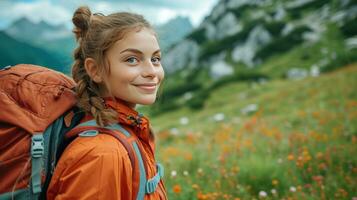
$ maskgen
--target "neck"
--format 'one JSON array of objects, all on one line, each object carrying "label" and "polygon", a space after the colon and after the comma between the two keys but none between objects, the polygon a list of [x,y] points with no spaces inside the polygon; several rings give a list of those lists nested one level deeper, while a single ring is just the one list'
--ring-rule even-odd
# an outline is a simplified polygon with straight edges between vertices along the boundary
[{"label": "neck", "polygon": [[127,106],[133,109],[134,110],[135,110],[136,104],[134,103],[128,102],[118,98],[114,97],[105,97],[102,99],[111,99],[111,100],[119,102],[126,105]]},{"label": "neck", "polygon": [[134,110],[135,110],[136,106],[136,104],[123,101],[122,100],[123,103]]}]

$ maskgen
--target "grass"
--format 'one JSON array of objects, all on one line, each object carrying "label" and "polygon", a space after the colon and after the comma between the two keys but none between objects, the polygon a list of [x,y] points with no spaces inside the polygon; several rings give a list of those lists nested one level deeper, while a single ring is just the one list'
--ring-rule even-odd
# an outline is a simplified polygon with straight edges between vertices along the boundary
[{"label": "grass", "polygon": [[345,49],[343,41],[343,37],[339,29],[336,25],[332,24],[327,24],[325,33],[321,35],[321,39],[317,43],[311,42],[306,42],[300,45],[288,52],[271,57],[267,60],[263,64],[258,71],[264,74],[268,74],[273,78],[282,78],[290,68],[297,68],[309,70],[311,66],[316,65],[321,68],[326,67],[320,63],[323,60],[327,60],[329,63],[333,61],[333,56],[340,57],[345,54],[347,50]]},{"label": "grass", "polygon": [[[357,196],[357,159],[354,155],[357,151],[357,64],[353,64],[342,69],[313,78],[307,78],[296,81],[278,79],[262,84],[233,83],[215,90],[207,100],[204,109],[193,112],[185,107],[181,109],[151,118],[157,135],[157,156],[166,168],[165,180],[167,189],[170,199],[267,199],[350,199]],[[242,114],[241,109],[251,104],[255,104],[259,107],[257,111],[249,114]],[[218,113],[224,114],[224,119],[220,121],[214,121],[213,116]],[[182,117],[188,118],[189,122],[185,126],[179,122]],[[177,128],[173,133],[172,128]]]}]

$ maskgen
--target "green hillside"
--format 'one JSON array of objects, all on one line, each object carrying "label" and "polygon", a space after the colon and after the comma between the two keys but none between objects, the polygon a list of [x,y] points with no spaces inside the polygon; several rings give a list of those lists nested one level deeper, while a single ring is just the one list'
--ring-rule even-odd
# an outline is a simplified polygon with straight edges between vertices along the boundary
[{"label": "green hillside", "polygon": [[75,39],[69,30],[62,24],[56,25],[50,24],[44,21],[37,22],[37,23],[30,20],[26,17],[22,17],[12,22],[5,30],[4,30],[6,34],[10,36],[18,41],[23,42],[35,47],[40,48],[55,56],[61,60],[62,65],[71,65],[72,59],[72,53],[76,43]]},{"label": "green hillside", "polygon": [[[320,66],[322,72],[325,72],[333,70],[339,67],[343,67],[350,63],[357,62],[357,48],[348,49],[345,45],[345,38],[347,33],[343,32],[339,27],[333,24],[329,24],[325,33],[317,43],[307,43],[298,45],[289,51],[275,55],[268,59],[257,70],[264,74],[268,74],[272,78],[283,78],[291,68],[297,68],[309,70],[313,65]],[[357,34],[357,29],[355,29],[353,34]]]},{"label": "green hillside", "polygon": [[357,28],[356,24],[357,15],[355,11],[357,1],[319,0],[305,0],[283,1],[279,0],[265,1],[245,1],[223,0],[218,2],[211,12],[204,20],[199,27],[194,30],[182,41],[173,46],[171,50],[163,56],[163,65],[167,68],[166,79],[163,86],[163,93],[157,104],[150,111],[152,115],[158,115],[185,107],[198,110],[205,106],[206,101],[215,89],[233,82],[257,82],[291,78],[294,74],[308,76],[315,72],[324,73],[331,71],[357,61]]},{"label": "green hillside", "polygon": [[257,199],[261,198],[270,199],[350,199],[357,196],[357,159],[354,155],[357,151],[357,64],[353,64],[339,70],[327,73],[315,78],[311,77],[300,80],[289,80],[277,79],[270,82],[260,84],[256,83],[236,82],[229,84],[214,90],[206,102],[203,109],[194,111],[184,107],[172,112],[152,117],[152,123],[156,131],[158,146],[157,152],[159,160],[166,166],[166,175],[165,179],[170,199]]},{"label": "green hillside", "polygon": [[39,65],[44,66],[60,71],[64,72],[68,72],[65,65],[65,62],[57,56],[52,53],[50,53],[45,50],[35,47],[23,42],[20,42],[10,37],[6,34],[0,31],[0,39],[1,43],[0,48],[1,55],[0,56],[0,68],[4,67],[8,65],[14,65],[22,63],[27,63]]}]

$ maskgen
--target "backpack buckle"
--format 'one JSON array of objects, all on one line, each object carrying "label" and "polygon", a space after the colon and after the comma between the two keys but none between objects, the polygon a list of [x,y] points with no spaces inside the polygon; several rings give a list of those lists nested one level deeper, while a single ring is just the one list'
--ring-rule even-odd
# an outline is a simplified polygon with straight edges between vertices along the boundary
[{"label": "backpack buckle", "polygon": [[160,180],[164,175],[164,169],[162,165],[158,163],[157,164],[157,174],[152,178],[148,180],[146,184],[146,189],[145,187],[146,191],[145,192],[149,194],[153,193],[156,189]]},{"label": "backpack buckle", "polygon": [[42,157],[44,154],[44,139],[42,134],[35,134],[37,135],[33,135],[32,138],[31,153],[32,157],[37,158]]},{"label": "backpack buckle", "polygon": [[14,66],[9,65],[4,67],[0,70],[7,70],[11,68],[12,67]]},{"label": "backpack buckle", "polygon": [[82,137],[93,137],[97,135],[98,135],[98,131],[96,130],[89,130],[85,131],[79,134],[78,135]]}]

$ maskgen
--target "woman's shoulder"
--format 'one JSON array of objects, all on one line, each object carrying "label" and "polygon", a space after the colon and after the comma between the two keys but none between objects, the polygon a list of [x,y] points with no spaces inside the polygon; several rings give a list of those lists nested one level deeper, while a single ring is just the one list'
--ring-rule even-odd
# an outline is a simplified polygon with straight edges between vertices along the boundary
[{"label": "woman's shoulder", "polygon": [[112,136],[105,134],[98,133],[98,135],[86,137],[78,136],[67,146],[61,157],[61,159],[71,163],[71,160],[76,160],[80,159],[84,157],[91,158],[106,157],[110,156],[110,157],[114,156],[118,158],[129,159],[127,152],[123,145],[116,139]]},{"label": "woman's shoulder", "polygon": [[129,178],[124,181],[120,180],[128,176],[124,176],[121,174],[131,174],[132,170],[131,163],[125,148],[112,136],[105,134],[99,134],[95,136],[87,137],[77,136],[67,147],[60,158],[58,164],[57,164],[47,193],[49,197],[54,197],[60,195],[64,199],[79,199],[78,195],[86,194],[96,196],[92,199],[97,199],[99,195],[112,195],[116,197],[104,198],[99,199],[119,199],[115,196],[124,188],[129,188],[130,180]]}]

